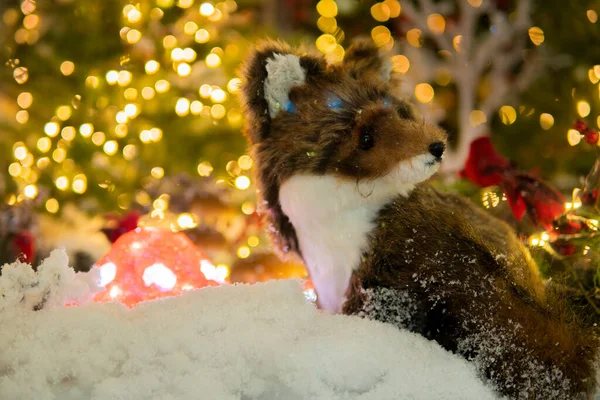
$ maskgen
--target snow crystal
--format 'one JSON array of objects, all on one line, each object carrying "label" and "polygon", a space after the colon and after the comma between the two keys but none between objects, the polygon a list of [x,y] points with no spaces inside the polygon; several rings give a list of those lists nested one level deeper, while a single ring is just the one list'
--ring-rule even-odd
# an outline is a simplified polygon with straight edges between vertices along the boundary
[{"label": "snow crystal", "polygon": [[[93,290],[98,277],[70,271],[64,252],[54,252],[34,274],[26,264],[17,263],[6,267],[0,279],[0,344],[0,399],[32,399],[46,400],[97,399],[245,399],[391,399],[495,399],[494,394],[477,378],[473,365],[445,351],[435,343],[393,326],[356,317],[326,315],[305,301],[298,281],[277,281],[253,285],[226,286],[189,291],[184,295],[141,304],[132,310],[118,304],[93,303],[72,307],[61,306],[71,301],[83,304]],[[405,315],[398,314],[391,323],[402,322]],[[39,311],[32,311],[41,302],[44,307]],[[378,312],[374,303],[370,312]]]}]

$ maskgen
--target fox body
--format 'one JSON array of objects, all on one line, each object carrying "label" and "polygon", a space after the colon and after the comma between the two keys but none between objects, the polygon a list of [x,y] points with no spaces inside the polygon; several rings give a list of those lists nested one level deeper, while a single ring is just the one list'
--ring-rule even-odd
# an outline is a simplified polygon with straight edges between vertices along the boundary
[{"label": "fox body", "polygon": [[424,183],[437,171],[445,149],[446,135],[441,129],[415,117],[410,104],[394,95],[397,84],[384,57],[372,42],[358,41],[348,48],[343,64],[327,66],[323,58],[278,42],[267,41],[258,46],[244,66],[242,96],[246,114],[246,131],[255,159],[261,211],[269,221],[271,238],[282,254],[297,256],[304,262],[317,291],[319,306],[329,312],[364,316],[417,332],[475,363],[482,377],[511,398],[551,399],[588,398],[595,390],[596,339],[590,332],[579,326],[558,297],[547,293],[534,263],[508,225],[486,214],[461,197],[439,193]]}]

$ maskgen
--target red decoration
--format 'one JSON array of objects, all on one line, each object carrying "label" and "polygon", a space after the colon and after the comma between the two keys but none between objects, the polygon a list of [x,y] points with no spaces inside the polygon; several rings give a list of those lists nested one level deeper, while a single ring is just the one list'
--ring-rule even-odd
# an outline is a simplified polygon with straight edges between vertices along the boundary
[{"label": "red decoration", "polygon": [[28,263],[32,263],[35,257],[35,240],[32,234],[28,231],[24,231],[15,235],[12,239],[12,243],[15,249],[19,254],[22,261]]},{"label": "red decoration", "polygon": [[549,230],[553,229],[553,222],[564,213],[564,197],[560,193],[544,183],[532,174],[515,170],[511,162],[502,156],[494,149],[489,137],[481,137],[472,142],[469,156],[461,175],[474,183],[483,187],[490,186],[499,186],[504,190],[510,207],[516,219],[520,221],[527,212],[535,224]]},{"label": "red decoration", "polygon": [[103,231],[112,244],[122,235],[137,228],[137,225],[140,218],[140,214],[136,211],[132,211],[127,214],[121,217],[115,215],[111,215],[107,216],[107,227],[101,230]]},{"label": "red decoration", "polygon": [[599,139],[599,135],[597,131],[593,130],[586,130],[584,134],[586,142],[590,144],[597,144]]},{"label": "red decoration", "polygon": [[184,233],[152,228],[138,228],[123,235],[114,243],[109,253],[96,263],[95,268],[100,268],[101,284],[106,290],[100,293],[95,297],[95,301],[103,302],[110,301],[118,301],[130,307],[142,301],[177,295],[187,290],[209,286],[216,286],[220,284],[216,281],[207,279],[204,272],[215,272],[215,267]]},{"label": "red decoration", "polygon": [[581,120],[577,120],[573,126],[573,130],[574,129],[583,134],[588,128],[587,124],[585,121]]}]

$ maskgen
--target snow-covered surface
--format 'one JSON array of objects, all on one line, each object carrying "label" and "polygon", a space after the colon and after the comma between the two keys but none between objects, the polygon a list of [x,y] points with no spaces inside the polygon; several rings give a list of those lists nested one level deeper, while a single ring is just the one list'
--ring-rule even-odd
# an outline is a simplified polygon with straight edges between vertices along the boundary
[{"label": "snow-covered surface", "polygon": [[[0,282],[0,399],[62,399],[201,399],[424,399],[491,399],[496,398],[476,376],[471,365],[419,336],[383,324],[354,317],[325,315],[305,301],[299,283],[295,281],[276,281],[264,284],[228,286],[191,291],[183,296],[140,304],[136,309],[128,309],[118,304],[89,303],[97,276],[90,274],[74,274],[67,267],[66,254],[56,250],[35,275],[24,263],[5,267]],[[46,299],[41,311],[30,311],[42,298]],[[77,301],[81,306],[63,307],[64,302]]]}]

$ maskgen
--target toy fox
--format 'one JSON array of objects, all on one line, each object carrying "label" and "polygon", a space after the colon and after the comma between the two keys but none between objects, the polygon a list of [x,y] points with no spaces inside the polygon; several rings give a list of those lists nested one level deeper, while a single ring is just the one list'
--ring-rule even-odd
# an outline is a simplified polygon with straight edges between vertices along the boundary
[{"label": "toy fox", "polygon": [[294,49],[282,42],[266,41],[256,47],[243,68],[242,98],[246,117],[245,132],[253,150],[261,208],[270,225],[270,236],[281,253],[301,257],[315,286],[320,307],[329,312],[364,316],[416,332],[475,363],[480,375],[501,394],[516,399],[575,399],[592,397],[596,387],[596,337],[580,326],[559,297],[549,294],[532,259],[508,225],[492,217],[459,196],[439,193],[425,183],[438,169],[446,147],[446,132],[415,117],[410,104],[394,95],[396,83],[386,58],[373,43],[362,39],[347,49],[343,63],[328,66],[322,56]]}]

